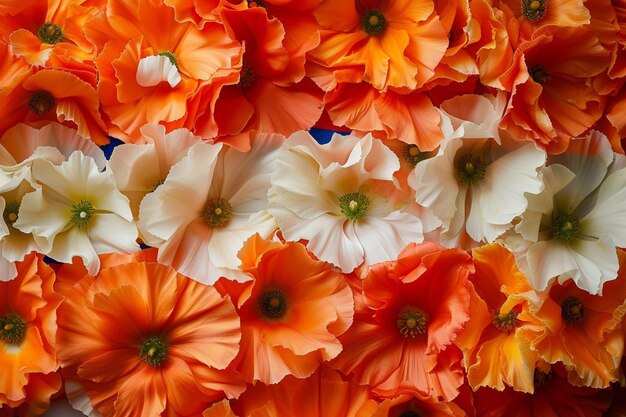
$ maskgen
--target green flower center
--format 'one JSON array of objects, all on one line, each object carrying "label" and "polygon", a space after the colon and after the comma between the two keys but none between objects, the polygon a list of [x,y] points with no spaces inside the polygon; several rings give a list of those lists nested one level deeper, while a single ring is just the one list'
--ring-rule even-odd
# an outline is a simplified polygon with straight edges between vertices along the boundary
[{"label": "green flower center", "polygon": [[353,221],[357,221],[362,219],[366,214],[368,210],[369,204],[369,199],[366,195],[356,192],[358,193],[350,193],[339,197],[339,203],[340,209],[342,213],[348,219]]},{"label": "green flower center", "polygon": [[210,199],[207,205],[205,212],[205,219],[208,225],[215,228],[223,227],[228,224],[232,216],[232,207],[228,200],[221,198],[216,198],[214,199]]},{"label": "green flower center", "polygon": [[525,18],[529,21],[534,23],[541,20],[545,16],[547,9],[547,0],[522,0],[521,5],[522,13]]},{"label": "green flower center", "polygon": [[45,91],[35,91],[31,96],[28,103],[29,110],[33,113],[37,115],[41,115],[45,114],[49,112],[55,107],[56,103],[55,99],[49,92]]},{"label": "green flower center", "polygon": [[494,315],[493,323],[494,327],[499,331],[504,332],[510,332],[514,330],[516,326],[517,320],[517,313],[514,311],[510,311],[505,314],[500,314],[499,311]]},{"label": "green flower center", "polygon": [[62,41],[63,39],[63,32],[61,28],[57,25],[51,22],[46,22],[37,30],[37,35],[40,41],[44,43],[53,45]]},{"label": "green flower center", "polygon": [[363,16],[362,23],[362,27],[365,32],[370,36],[374,36],[378,35],[382,33],[386,27],[386,20],[384,16],[381,12],[373,10],[368,12]]},{"label": "green flower center", "polygon": [[167,344],[162,337],[154,336],[156,337],[150,337],[144,340],[141,345],[139,354],[143,361],[153,367],[160,367],[166,360],[168,356],[168,348]]},{"label": "green flower center", "polygon": [[413,167],[414,167],[420,162],[428,158],[429,152],[422,152],[417,145],[411,144],[406,144],[403,148],[403,157],[406,162]]},{"label": "green flower center", "polygon": [[14,201],[6,202],[5,208],[3,214],[4,220],[7,225],[12,226],[18,218],[19,207],[20,207],[19,203]]},{"label": "green flower center", "polygon": [[270,319],[280,319],[286,314],[287,305],[285,295],[281,291],[274,289],[268,290],[262,293],[259,299],[259,305],[262,315]]},{"label": "green flower center", "polygon": [[564,299],[561,305],[561,314],[562,318],[566,323],[571,324],[577,324],[581,323],[584,317],[584,307],[581,301],[577,298],[573,296],[569,296]]},{"label": "green flower center", "polygon": [[537,368],[536,367],[534,374],[534,385],[535,387],[539,387],[543,386],[547,384],[551,381],[552,377],[552,371],[547,372],[547,373]]},{"label": "green flower center", "polygon": [[9,313],[0,316],[0,340],[1,340],[9,344],[19,344],[24,339],[26,332],[26,323],[20,316],[14,313]]},{"label": "green flower center", "polygon": [[244,90],[248,90],[255,82],[256,76],[252,68],[248,64],[244,63],[241,70],[239,84],[240,88]]},{"label": "green flower center", "polygon": [[87,226],[95,210],[91,202],[82,200],[72,206],[71,211],[71,216],[70,221],[72,225],[80,229],[81,229]]},{"label": "green flower center", "polygon": [[175,66],[178,70],[178,66],[177,59],[173,53],[169,51],[162,51],[157,54],[157,55],[166,57],[170,60],[171,64]]},{"label": "green flower center", "polygon": [[577,237],[580,231],[580,222],[577,216],[570,214],[564,214],[562,215],[558,215],[553,218],[553,228],[554,238],[558,241],[562,243],[568,243]]},{"label": "green flower center", "polygon": [[481,158],[472,154],[466,154],[457,161],[455,172],[457,180],[461,183],[471,185],[478,183],[485,177],[487,165],[481,160]]},{"label": "green flower center", "polygon": [[423,334],[426,332],[427,316],[423,311],[410,307],[405,307],[399,314],[396,322],[400,334],[406,338],[414,338],[419,334]]},{"label": "green flower center", "polygon": [[537,64],[530,67],[528,71],[530,75],[534,82],[542,85],[549,81],[550,77],[546,69],[542,66]]}]

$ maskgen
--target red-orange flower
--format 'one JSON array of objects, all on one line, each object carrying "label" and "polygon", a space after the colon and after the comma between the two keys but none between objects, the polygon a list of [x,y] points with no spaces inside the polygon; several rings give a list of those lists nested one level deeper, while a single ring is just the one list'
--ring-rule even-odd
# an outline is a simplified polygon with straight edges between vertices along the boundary
[{"label": "red-orange flower", "polygon": [[109,266],[106,258],[102,258],[103,266],[97,278],[86,276],[72,287],[66,286],[66,300],[59,310],[59,329],[57,340],[60,347],[59,360],[63,368],[68,398],[73,405],[87,414],[94,409],[102,415],[133,416],[177,414],[182,416],[197,415],[213,400],[240,395],[243,387],[234,376],[224,371],[238,351],[240,335],[239,319],[229,298],[221,296],[213,287],[205,286],[177,273],[170,267],[153,262],[136,261],[146,257],[156,259],[156,250],[150,250],[134,256],[135,260],[125,264],[123,258],[113,257]]},{"label": "red-orange flower", "polygon": [[24,388],[25,398],[19,401],[9,401],[5,403],[0,398],[0,417],[38,417],[47,411],[50,406],[52,396],[59,392],[62,386],[62,379],[59,372],[47,373],[49,374],[36,373],[30,374],[28,383]]},{"label": "red-orange flower", "polygon": [[62,299],[59,295],[54,293],[53,288],[55,277],[54,271],[44,263],[42,257],[33,252],[25,257],[24,261],[16,263],[17,277],[10,281],[0,282],[0,413],[8,413],[7,408],[23,406],[21,413],[31,407],[37,407],[30,402],[39,402],[42,407],[59,388],[58,377],[52,374],[58,367],[56,355],[57,311]]},{"label": "red-orange flower", "polygon": [[251,282],[239,283],[221,279],[216,286],[222,291],[229,293],[237,306],[241,319],[242,336],[240,352],[233,363],[233,368],[242,373],[247,382],[260,381],[267,384],[277,383],[289,374],[303,379],[312,374],[322,362],[332,359],[338,355],[342,348],[337,336],[341,335],[352,324],[353,310],[352,294],[342,274],[336,271],[330,264],[313,259],[303,244],[291,242],[284,244],[263,240],[256,233],[244,245],[239,255],[242,260],[241,269],[255,279]]},{"label": "red-orange flower", "polygon": [[460,363],[461,354],[456,346],[451,345],[469,318],[470,288],[467,277],[473,270],[472,260],[466,252],[456,249],[444,249],[433,243],[407,245],[396,261],[377,264],[369,269],[362,283],[362,295],[357,293],[356,313],[354,324],[341,339],[345,349],[332,363],[334,367],[347,374],[354,374],[357,382],[371,385],[377,395],[388,397],[409,393],[438,397],[448,401],[455,397],[464,378]]}]

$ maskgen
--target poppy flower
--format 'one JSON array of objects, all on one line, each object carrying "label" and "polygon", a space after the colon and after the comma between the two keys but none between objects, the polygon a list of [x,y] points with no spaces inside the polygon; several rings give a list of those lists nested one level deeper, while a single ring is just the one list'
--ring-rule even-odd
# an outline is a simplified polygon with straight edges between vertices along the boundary
[{"label": "poppy flower", "polygon": [[419,244],[411,244],[402,251],[396,260],[373,265],[366,271],[362,283],[362,296],[357,290],[355,297],[363,300],[355,303],[355,316],[353,325],[340,339],[344,347],[343,351],[332,363],[333,367],[348,375],[353,374],[357,383],[370,385],[377,396],[394,397],[401,394],[409,394],[434,397],[449,401],[457,396],[464,377],[461,365],[461,351],[452,343],[470,318],[470,285],[467,278],[474,269],[470,256],[460,249],[445,249],[433,243]]},{"label": "poppy flower", "polygon": [[[225,370],[237,353],[240,339],[239,319],[229,298],[220,295],[213,287],[205,286],[177,273],[173,268],[153,262],[157,252],[153,248],[122,263],[112,257],[113,265],[109,266],[106,257],[102,259],[103,268],[96,277],[86,276],[71,287],[66,287],[66,300],[59,311],[60,328],[57,337],[61,353],[59,357],[64,373],[68,398],[73,406],[87,414],[96,412],[102,415],[134,416],[172,414],[184,416],[199,415],[210,403],[227,395],[231,397],[239,395],[243,389],[242,384],[236,385],[232,376],[228,382]],[[143,261],[142,257],[152,258],[151,262]]]},{"label": "poppy flower", "polygon": [[57,310],[63,298],[53,291],[55,272],[43,262],[43,257],[33,252],[25,257],[24,261],[16,263],[17,277],[10,281],[0,282],[0,358],[0,413],[12,413],[4,406],[28,408],[29,403],[40,400],[44,405],[59,388],[59,379],[51,374],[59,368],[56,355]]},{"label": "poppy flower", "polygon": [[242,261],[240,269],[253,278],[252,282],[238,283],[221,279],[216,286],[223,293],[227,293],[232,297],[241,318],[242,338],[240,351],[232,366],[250,383],[276,384],[289,374],[302,379],[309,377],[322,362],[332,360],[343,348],[337,337],[346,331],[352,322],[353,310],[352,293],[342,274],[333,269],[332,265],[313,259],[302,244],[289,242],[284,244],[268,241],[255,234],[244,245],[239,254]]},{"label": "poppy flower", "polygon": [[5,401],[0,397],[0,415],[10,417],[38,417],[45,413],[50,406],[51,401],[51,397],[58,393],[62,386],[62,379],[60,373],[56,372],[46,374],[40,373],[33,373],[29,375],[29,382],[24,388],[25,398],[18,401]]}]

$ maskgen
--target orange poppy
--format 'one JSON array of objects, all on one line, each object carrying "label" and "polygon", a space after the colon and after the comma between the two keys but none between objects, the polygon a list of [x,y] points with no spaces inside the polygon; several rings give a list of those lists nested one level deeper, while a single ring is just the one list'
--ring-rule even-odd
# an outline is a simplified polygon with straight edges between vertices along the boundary
[{"label": "orange poppy", "polygon": [[326,0],[313,12],[320,26],[321,44],[309,53],[309,59],[315,64],[331,69],[336,82],[340,82],[348,76],[354,82],[366,81],[379,90],[385,90],[389,87],[412,89],[419,87],[435,75],[435,68],[444,56],[449,44],[448,35],[436,14],[433,0],[400,0],[391,2],[378,0]]},{"label": "orange poppy", "polygon": [[336,271],[330,264],[313,259],[301,243],[290,242],[283,244],[262,239],[256,233],[244,245],[239,254],[242,263],[240,268],[254,279],[250,282],[241,283],[222,279],[215,285],[223,293],[228,293],[236,304],[241,320],[242,338],[240,351],[233,363],[233,368],[241,373],[248,383],[259,381],[268,384],[278,383],[288,374],[303,379],[312,374],[321,363],[337,356],[342,347],[337,337],[346,331],[352,322],[353,312],[352,294],[342,274]]},{"label": "orange poppy", "polygon": [[372,385],[375,394],[385,397],[393,397],[403,393],[436,397],[448,401],[457,396],[459,387],[465,378],[460,364],[461,352],[452,343],[469,318],[470,294],[469,274],[474,269],[469,255],[464,251],[457,249],[445,249],[433,243],[419,244],[411,244],[404,249],[396,261],[385,262],[371,266],[362,281],[362,294],[356,293],[357,299],[354,324],[340,339],[344,346],[342,353],[332,362],[332,366],[346,374],[354,374],[357,383]]},{"label": "orange poppy", "polygon": [[150,0],[139,0],[132,6],[122,0],[108,0],[106,10],[88,19],[85,27],[86,37],[96,44],[99,54],[95,61],[99,73],[98,90],[104,111],[110,119],[109,128],[112,136],[128,142],[137,142],[143,140],[139,128],[146,124],[171,123],[182,119],[187,115],[188,105],[200,86],[209,85],[230,73],[235,73],[241,59],[241,45],[228,36],[222,24],[208,21],[201,30],[190,22],[180,23],[176,21],[173,9],[162,3]]},{"label": "orange poppy", "polygon": [[530,298],[533,292],[524,275],[519,271],[513,254],[499,244],[494,243],[474,249],[472,253],[476,272],[471,278],[475,290],[471,291],[471,318],[455,342],[463,351],[468,381],[473,390],[485,385],[502,391],[507,385],[516,390],[532,393],[534,368],[538,353],[531,349],[528,340],[523,336],[522,329],[529,329],[535,332],[544,331],[544,325],[533,316]]},{"label": "orange poppy", "polygon": [[570,280],[562,284],[554,284],[547,293],[545,300],[536,312],[536,317],[546,325],[546,329],[541,332],[523,331],[522,337],[530,341],[532,349],[536,351],[541,358],[550,363],[561,361],[571,370],[567,379],[574,384],[598,388],[605,388],[612,382],[616,381],[621,377],[620,364],[624,348],[624,335],[620,325],[626,311],[626,252],[618,250],[620,266],[617,278],[606,283],[602,290],[603,295],[592,295],[580,289]]},{"label": "orange poppy", "polygon": [[580,136],[602,117],[606,99],[594,89],[594,78],[607,70],[610,58],[610,50],[606,49],[592,31],[578,28],[545,27],[534,32],[531,39],[522,43],[515,52],[514,67],[502,77],[503,85],[512,84],[512,95],[500,126],[518,138],[535,141],[551,153],[561,153],[567,148],[570,138]]},{"label": "orange poppy", "polygon": [[50,406],[51,401],[51,397],[58,393],[62,386],[62,380],[61,375],[57,372],[53,372],[48,374],[36,373],[30,374],[28,383],[24,388],[25,398],[19,401],[9,401],[4,403],[0,397],[0,417],[38,417],[45,413]]},{"label": "orange poppy", "polygon": [[74,406],[87,414],[94,410],[103,415],[134,416],[169,414],[186,415],[199,415],[210,402],[221,398],[238,396],[243,390],[243,385],[226,369],[238,351],[240,338],[239,319],[229,298],[221,296],[213,287],[205,286],[177,273],[170,267],[153,262],[142,262],[142,257],[152,258],[155,253],[152,249],[148,254],[102,259],[103,266],[97,277],[86,276],[71,287],[66,285],[66,300],[59,310],[59,329],[57,340],[60,347],[59,360],[63,368],[68,398]]},{"label": "orange poppy", "polygon": [[533,394],[514,391],[510,388],[500,391],[487,388],[480,388],[474,395],[474,404],[476,411],[476,417],[499,417],[503,416],[512,417],[601,417],[611,402],[612,394],[610,390],[602,390],[585,387],[574,386],[567,382],[567,372],[561,364],[551,366],[541,366],[535,370],[534,379],[535,388]]},{"label": "orange poppy", "polygon": [[421,416],[436,417],[467,417],[466,412],[456,404],[451,402],[441,402],[437,401],[431,397],[423,397],[407,395],[401,395],[395,398],[384,400],[376,411],[370,417],[417,417]]},{"label": "orange poppy", "polygon": [[23,405],[26,409],[31,401],[46,402],[56,390],[45,388],[46,383],[56,387],[54,376],[41,376],[56,371],[58,367],[55,337],[57,332],[56,314],[62,298],[53,291],[55,272],[43,262],[43,257],[32,252],[21,262],[16,263],[17,277],[10,281],[0,282],[0,370],[0,414],[7,409],[3,406],[15,407]]}]

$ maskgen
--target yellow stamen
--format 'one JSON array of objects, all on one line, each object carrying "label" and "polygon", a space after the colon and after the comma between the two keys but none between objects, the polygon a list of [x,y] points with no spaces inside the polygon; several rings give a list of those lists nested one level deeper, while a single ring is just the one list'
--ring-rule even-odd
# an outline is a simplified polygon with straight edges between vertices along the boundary
[{"label": "yellow stamen", "polygon": [[368,23],[373,26],[378,25],[380,21],[380,18],[376,15],[371,15],[368,20]]},{"label": "yellow stamen", "polygon": [[10,330],[14,328],[15,326],[12,324],[8,324],[4,326],[4,330]]},{"label": "yellow stamen", "polygon": [[533,0],[530,4],[529,7],[533,10],[537,10],[541,7],[541,3],[537,0]]},{"label": "yellow stamen", "polygon": [[17,214],[13,213],[11,213],[8,215],[8,219],[12,222],[16,221],[17,219]]}]

